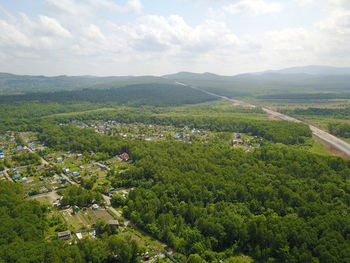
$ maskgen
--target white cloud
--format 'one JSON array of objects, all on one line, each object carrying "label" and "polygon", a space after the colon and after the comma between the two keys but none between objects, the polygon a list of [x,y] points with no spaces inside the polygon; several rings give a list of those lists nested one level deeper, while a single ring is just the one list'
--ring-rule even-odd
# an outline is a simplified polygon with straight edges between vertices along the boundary
[{"label": "white cloud", "polygon": [[29,47],[31,46],[31,42],[29,38],[24,34],[14,25],[10,24],[6,21],[2,20],[0,20],[0,33],[1,31],[0,38],[0,45],[2,46],[13,47],[11,46],[18,47]]},{"label": "white cloud", "polygon": [[346,8],[344,9],[350,8],[350,1],[348,0],[294,0],[298,3],[303,5],[312,4],[326,4],[330,6],[330,7],[341,8]]},{"label": "white cloud", "polygon": [[101,31],[99,27],[93,24],[90,25],[90,26],[83,29],[85,33],[86,37],[87,37],[93,40],[101,41],[105,41],[107,39]]},{"label": "white cloud", "polygon": [[267,33],[265,37],[269,44],[269,48],[276,51],[280,51],[285,52],[286,55],[291,52],[302,51],[306,49],[308,41],[310,35],[308,31],[302,28],[289,28],[279,31],[275,31]]},{"label": "white cloud", "polygon": [[317,28],[336,34],[349,34],[350,32],[350,11],[338,10],[334,10],[330,15],[330,16],[323,20],[322,20],[315,24]]},{"label": "white cloud", "polygon": [[240,14],[254,16],[265,14],[274,13],[279,12],[282,8],[281,4],[276,2],[268,2],[264,0],[240,0],[238,2],[224,6],[220,9],[226,13],[231,14]]},{"label": "white cloud", "polygon": [[130,12],[138,14],[140,14],[142,10],[142,2],[141,4],[140,0],[128,0],[125,5],[120,5],[110,0],[90,0],[91,5],[98,8],[104,8],[108,9],[112,11],[121,12]]},{"label": "white cloud", "polygon": [[48,34],[53,34],[64,37],[70,37],[71,35],[71,33],[61,25],[58,21],[53,18],[48,17],[43,15],[40,15],[39,18],[41,23],[42,29],[46,30]]},{"label": "white cloud", "polygon": [[127,0],[123,5],[117,4],[113,1],[109,0],[87,0],[83,1],[69,0],[45,0],[48,6],[55,12],[62,14],[74,16],[78,16],[78,18],[83,18],[87,17],[92,16],[96,13],[96,9],[104,9],[112,12],[123,13],[131,13],[140,14],[142,10],[142,3],[138,0]]},{"label": "white cloud", "polygon": [[69,14],[78,16],[83,15],[87,15],[90,11],[88,6],[84,4],[78,4],[76,1],[72,0],[58,0],[60,1],[54,0],[45,0],[48,6],[54,10],[56,12],[65,14]]},{"label": "white cloud", "polygon": [[[208,6],[222,11],[220,16],[205,17],[190,19],[180,15],[154,15],[144,14],[140,0],[41,0],[46,2],[48,10],[41,10],[42,15],[27,15],[23,13],[17,14],[3,10],[0,20],[0,66],[2,70],[21,69],[25,74],[36,70],[36,74],[99,74],[106,75],[119,74],[159,74],[183,70],[196,71],[212,71],[224,74],[230,74],[247,70],[252,71],[266,68],[302,64],[325,64],[330,61],[335,65],[350,63],[350,11],[345,8],[346,1],[336,0],[319,0],[335,6],[324,13],[329,15],[316,23],[314,21],[305,26],[301,23],[278,26],[265,24],[250,30],[243,27],[248,23],[246,18],[241,25],[242,17],[227,14],[236,14],[255,16],[280,12],[273,17],[273,21],[278,21],[288,10],[282,10],[281,0],[223,0],[212,5],[213,1],[207,1]],[[254,25],[255,21],[270,21],[265,17],[254,17],[248,22]],[[295,1],[317,1],[315,0],[294,0],[294,8],[298,7]],[[227,15],[222,17],[223,9]]]},{"label": "white cloud", "polygon": [[210,20],[203,23],[203,24],[192,27],[187,24],[183,18],[177,15],[172,15],[168,17],[152,15],[154,16],[146,16],[142,17],[133,24],[123,27],[122,29],[127,36],[132,47],[134,47],[136,51],[141,51],[162,52],[167,50],[181,52],[190,52],[195,54],[208,52],[228,46],[234,46],[239,44],[239,38],[223,23]]},{"label": "white cloud", "polygon": [[313,61],[315,58],[315,52],[314,48],[315,42],[315,35],[308,31],[303,28],[289,28],[278,31],[274,31],[267,33],[260,43],[262,48],[258,53],[261,58],[257,60],[261,60],[268,64],[273,65],[281,64],[290,65],[296,65],[309,64],[305,61]]},{"label": "white cloud", "polygon": [[283,63],[286,65],[327,64],[341,66],[348,66],[350,62],[350,47],[348,43],[350,42],[350,11],[338,9],[334,9],[327,17],[320,20],[311,27],[307,28],[297,27],[299,28],[288,28],[281,30],[267,33],[261,43],[262,48],[259,52],[262,60],[268,61],[273,65],[279,65]]},{"label": "white cloud", "polygon": [[127,4],[127,9],[135,13],[141,13],[142,9],[142,4],[140,0],[129,0]]}]

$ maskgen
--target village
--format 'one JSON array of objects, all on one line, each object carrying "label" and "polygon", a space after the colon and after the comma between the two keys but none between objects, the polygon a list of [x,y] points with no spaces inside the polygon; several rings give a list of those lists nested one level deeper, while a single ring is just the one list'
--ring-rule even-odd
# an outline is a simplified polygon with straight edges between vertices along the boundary
[{"label": "village", "polygon": [[[122,207],[112,207],[111,200],[116,196],[126,200],[128,194],[132,189],[113,187],[113,177],[117,176],[121,177],[133,164],[128,153],[123,152],[111,158],[102,158],[98,153],[90,152],[78,153],[74,152],[54,151],[39,142],[34,132],[8,132],[0,138],[0,180],[7,180],[22,184],[25,190],[28,199],[34,199],[47,206],[50,211],[51,220],[55,221],[49,232],[48,238],[65,240],[71,244],[82,238],[97,238],[96,225],[102,222],[114,231],[131,235],[144,250],[140,257],[151,262],[157,258],[172,254],[165,252],[167,248],[165,244],[153,238],[140,230],[122,215]],[[73,123],[79,128],[93,128],[98,133],[135,140],[155,141],[170,138],[190,143],[194,140],[205,143],[219,135],[208,131],[188,128],[176,128],[168,126],[138,124],[123,124],[112,121],[105,122]],[[101,198],[88,205],[76,205],[62,204],[64,190],[71,186],[90,189],[101,194]],[[247,152],[260,146],[258,138],[242,134],[235,133],[230,135],[229,142],[232,146],[240,148]]]},{"label": "village", "polygon": [[190,128],[186,126],[182,128],[178,128],[171,126],[149,124],[137,123],[128,124],[124,123],[119,123],[115,121],[98,121],[82,122],[74,121],[70,124],[73,124],[81,128],[90,128],[94,129],[96,133],[108,135],[113,136],[118,136],[132,140],[158,141],[173,138],[177,140],[190,142],[194,140],[199,140],[202,142],[208,142],[209,137],[212,133],[206,130],[201,130],[193,128]]},{"label": "village", "polygon": [[[113,188],[108,178],[111,168],[119,174],[127,169],[130,164],[128,153],[123,153],[103,162],[93,160],[94,153],[89,153],[89,157],[79,153],[63,152],[53,152],[37,140],[35,134],[30,132],[20,133],[9,132],[0,138],[0,154],[1,162],[6,165],[0,167],[0,180],[8,180],[23,185],[28,199],[34,199],[47,206],[50,211],[51,219],[56,222],[49,232],[48,238],[65,240],[71,244],[82,238],[97,238],[96,223],[102,222],[115,232],[131,235],[143,249],[140,258],[151,262],[157,258],[165,256],[166,245],[144,233],[122,216],[122,209],[111,207],[111,199],[115,194],[125,199],[130,189]],[[103,198],[89,206],[65,205],[60,204],[63,198],[61,191],[72,185],[80,186],[84,180],[94,181],[91,188],[101,193]]]},{"label": "village", "polygon": [[[172,138],[176,140],[190,143],[194,141],[205,143],[207,143],[212,139],[219,137],[224,133],[214,132],[208,130],[192,128],[186,126],[182,128],[178,128],[173,126],[158,125],[138,123],[127,124],[125,123],[119,123],[115,121],[94,121],[84,122],[73,120],[75,121],[70,122],[80,128],[89,128],[94,129],[96,133],[112,136],[118,136],[129,139],[134,140],[156,141],[168,139]],[[251,136],[241,133],[230,133],[228,140],[230,144],[234,147],[240,148],[248,152],[252,151],[255,148],[260,147],[263,140],[256,136]]]}]

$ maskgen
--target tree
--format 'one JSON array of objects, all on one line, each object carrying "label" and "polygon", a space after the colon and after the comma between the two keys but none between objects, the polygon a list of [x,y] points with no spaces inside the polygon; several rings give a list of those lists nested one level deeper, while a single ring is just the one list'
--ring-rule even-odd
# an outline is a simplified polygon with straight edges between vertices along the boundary
[{"label": "tree", "polygon": [[188,258],[187,262],[190,263],[204,263],[207,262],[203,259],[197,254],[191,254]]}]

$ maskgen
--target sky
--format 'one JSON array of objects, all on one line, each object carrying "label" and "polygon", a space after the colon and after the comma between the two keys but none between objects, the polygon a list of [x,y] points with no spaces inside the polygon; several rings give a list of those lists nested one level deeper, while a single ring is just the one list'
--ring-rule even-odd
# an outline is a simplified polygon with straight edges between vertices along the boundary
[{"label": "sky", "polygon": [[226,75],[308,65],[350,66],[350,0],[31,0],[0,0],[0,72],[35,75],[95,75],[99,76],[124,75],[162,75],[181,71],[200,72],[209,72]]}]

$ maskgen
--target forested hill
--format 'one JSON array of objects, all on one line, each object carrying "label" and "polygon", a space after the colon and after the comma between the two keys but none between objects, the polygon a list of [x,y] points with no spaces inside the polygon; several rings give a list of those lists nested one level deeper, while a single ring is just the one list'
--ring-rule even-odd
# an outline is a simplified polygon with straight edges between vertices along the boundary
[{"label": "forested hill", "polygon": [[101,89],[87,89],[72,91],[62,91],[47,93],[42,92],[38,93],[30,93],[18,95],[10,95],[0,96],[0,104],[6,104],[17,103],[34,101],[37,102],[50,102],[63,103],[82,102],[105,103],[110,102],[122,105],[127,105],[138,106],[142,105],[163,106],[173,106],[185,104],[194,104],[214,100],[217,98],[186,86],[171,84],[155,84],[139,84],[126,86],[121,88]]},{"label": "forested hill", "polygon": [[66,90],[78,90],[84,88],[105,89],[115,87],[120,87],[128,85],[144,83],[170,83],[172,82],[159,77],[147,76],[138,76],[140,77],[126,76],[101,77],[89,76],[61,76],[51,77],[41,76],[19,75],[4,73],[0,73],[0,94],[21,94],[31,92],[48,92]]},{"label": "forested hill", "polygon": [[251,73],[232,76],[224,76],[207,73],[200,74],[187,72],[181,72],[176,74],[163,76],[169,79],[178,81],[204,88],[210,91],[227,96],[257,96],[274,94],[279,93],[286,93],[323,92],[327,91],[332,92],[346,92],[350,86],[350,74],[346,73],[346,71],[339,71],[339,74],[336,74],[331,71],[327,71],[323,74],[309,74],[310,70],[305,73],[301,70],[298,71],[296,70],[274,71],[270,71],[259,73]]},{"label": "forested hill", "polygon": [[268,95],[278,93],[322,92],[326,91],[333,92],[345,92],[350,86],[350,69],[319,66],[307,66],[277,70],[272,70],[255,73],[249,73],[230,76],[224,76],[206,72],[202,74],[187,72],[181,72],[174,74],[164,75],[163,77],[151,76],[115,76],[107,77],[85,76],[58,76],[54,77],[21,75],[17,75],[4,73],[0,73],[0,95],[11,94],[22,94],[30,92],[50,92],[68,90],[80,90],[84,88],[95,89],[106,89],[125,86],[129,85],[151,83],[170,84],[178,81],[205,88],[213,92],[228,96],[251,96]]}]

